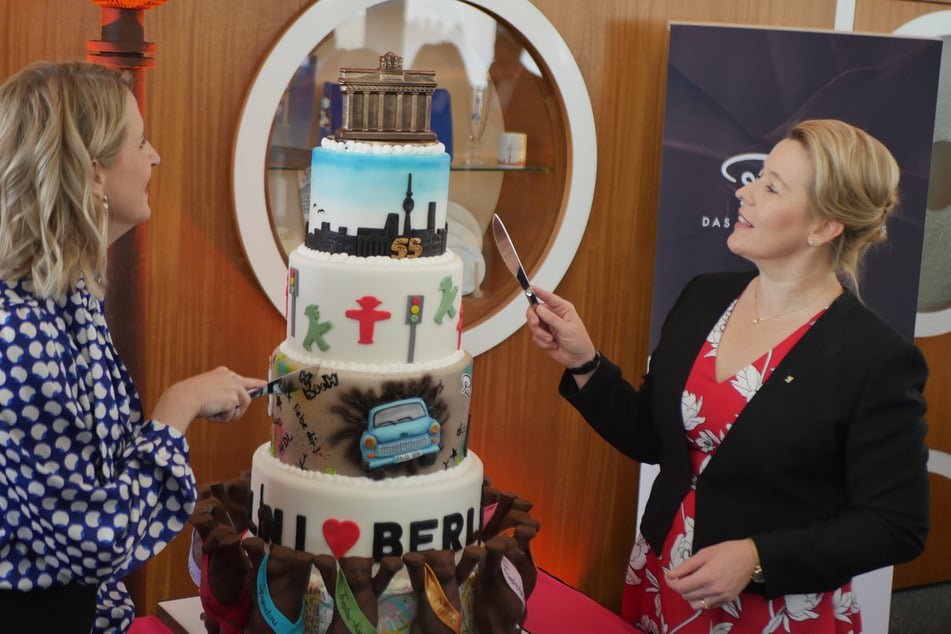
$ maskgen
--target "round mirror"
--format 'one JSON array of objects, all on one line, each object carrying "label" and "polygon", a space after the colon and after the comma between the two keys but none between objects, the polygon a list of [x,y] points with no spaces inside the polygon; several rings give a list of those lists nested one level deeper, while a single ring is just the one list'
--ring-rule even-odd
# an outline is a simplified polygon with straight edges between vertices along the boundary
[{"label": "round mirror", "polygon": [[939,76],[934,140],[925,224],[915,332],[916,338],[942,335],[951,331],[951,281],[946,273],[951,256],[946,246],[948,236],[951,231],[951,191],[944,176],[951,160],[951,55],[951,11],[940,11],[919,16],[896,29],[895,33],[900,35],[941,37],[944,41],[941,69]]},{"label": "round mirror", "polygon": [[524,323],[525,298],[499,258],[489,228],[493,212],[503,218],[533,283],[550,289],[558,285],[577,249],[590,211],[596,173],[596,145],[593,115],[584,82],[567,46],[547,19],[527,0],[477,0],[448,4],[443,0],[321,0],[303,12],[278,41],[264,61],[251,88],[238,126],[233,165],[235,208],[242,242],[257,278],[276,308],[284,314],[287,254],[303,241],[309,206],[310,150],[339,126],[339,73],[341,68],[376,68],[380,56],[391,51],[403,58],[404,68],[435,71],[439,89],[433,99],[432,126],[452,157],[448,208],[449,246],[464,260],[464,346],[475,356],[502,341]]}]

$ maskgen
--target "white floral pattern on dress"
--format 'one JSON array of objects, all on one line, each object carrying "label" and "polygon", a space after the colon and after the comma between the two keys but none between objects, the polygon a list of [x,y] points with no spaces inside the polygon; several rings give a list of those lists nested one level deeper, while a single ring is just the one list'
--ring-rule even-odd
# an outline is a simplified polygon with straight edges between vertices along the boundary
[{"label": "white floral pattern on dress", "polygon": [[843,591],[841,588],[834,591],[833,596],[833,602],[835,609],[836,619],[843,622],[851,623],[853,616],[860,613],[860,607],[855,593],[850,591]]},{"label": "white floral pattern on dress", "polygon": [[646,563],[646,559],[649,548],[644,537],[639,535],[632,549],[625,582],[630,585],[636,585],[640,584],[642,580],[637,571],[643,570]]},{"label": "white floral pattern on dress", "polygon": [[751,364],[741,370],[731,379],[730,383],[739,394],[741,394],[748,403],[762,386],[765,368],[768,367],[772,356],[770,352],[765,355],[764,360],[764,368],[762,371],[756,368],[755,364]]},{"label": "white floral pattern on dress", "polygon": [[710,346],[710,350],[704,354],[704,357],[715,357],[717,354],[721,338],[727,323],[738,301],[734,300],[727,308],[721,317],[708,334],[706,341]]},{"label": "white floral pattern on dress", "polygon": [[683,393],[681,406],[685,429],[692,430],[704,422],[704,417],[700,416],[699,413],[703,403],[702,397],[698,398],[697,396],[685,391]]},{"label": "white floral pattern on dress", "polygon": [[669,567],[666,571],[675,567],[682,563],[691,557],[693,553],[692,547],[694,536],[694,519],[688,515],[684,515],[684,531],[677,534],[674,540],[669,559]]}]

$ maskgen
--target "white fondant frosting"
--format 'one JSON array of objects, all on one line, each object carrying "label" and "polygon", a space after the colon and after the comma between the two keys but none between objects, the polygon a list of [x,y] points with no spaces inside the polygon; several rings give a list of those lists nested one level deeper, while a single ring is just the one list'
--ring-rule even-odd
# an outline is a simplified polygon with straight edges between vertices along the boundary
[{"label": "white fondant frosting", "polygon": [[460,551],[466,544],[467,537],[480,529],[483,464],[472,451],[457,468],[442,472],[412,477],[388,478],[382,481],[304,471],[285,464],[271,456],[269,443],[257,448],[252,460],[251,489],[253,501],[252,517],[257,517],[260,506],[264,504],[281,516],[280,544],[292,547],[303,545],[303,549],[314,554],[333,554],[324,533],[325,523],[331,531],[342,522],[356,522],[360,533],[353,545],[339,556],[401,556],[404,552],[449,549]]},{"label": "white fondant frosting", "polygon": [[397,364],[440,362],[461,348],[462,325],[462,260],[450,251],[435,257],[398,259],[376,256],[368,258],[316,251],[301,245],[289,255],[286,352],[297,359],[338,364],[344,363]]}]

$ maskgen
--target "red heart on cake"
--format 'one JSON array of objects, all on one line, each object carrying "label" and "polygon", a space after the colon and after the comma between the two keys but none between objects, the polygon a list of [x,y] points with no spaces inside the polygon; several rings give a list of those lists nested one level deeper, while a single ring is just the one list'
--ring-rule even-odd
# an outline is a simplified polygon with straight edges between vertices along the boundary
[{"label": "red heart on cake", "polygon": [[360,530],[358,525],[354,522],[349,520],[343,521],[339,521],[335,519],[329,519],[324,522],[322,529],[324,537],[333,554],[337,559],[341,559],[357,541],[360,535]]}]

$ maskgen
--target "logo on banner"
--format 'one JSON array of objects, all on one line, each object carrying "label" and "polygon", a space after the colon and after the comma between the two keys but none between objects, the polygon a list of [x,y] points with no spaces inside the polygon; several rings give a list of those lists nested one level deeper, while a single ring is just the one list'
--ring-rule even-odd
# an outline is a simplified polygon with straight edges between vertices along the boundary
[{"label": "logo on banner", "polygon": [[721,165],[721,173],[724,178],[731,183],[735,184],[739,183],[741,187],[753,182],[757,178],[768,155],[764,153],[744,153],[726,159]]},{"label": "logo on banner", "polygon": [[[740,187],[744,186],[754,181],[762,170],[762,166],[767,155],[763,153],[746,153],[733,156],[725,160],[721,165],[721,174],[727,181]],[[705,215],[701,217],[701,228],[728,229],[732,226],[729,215],[719,216]]]}]

